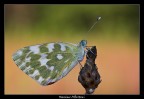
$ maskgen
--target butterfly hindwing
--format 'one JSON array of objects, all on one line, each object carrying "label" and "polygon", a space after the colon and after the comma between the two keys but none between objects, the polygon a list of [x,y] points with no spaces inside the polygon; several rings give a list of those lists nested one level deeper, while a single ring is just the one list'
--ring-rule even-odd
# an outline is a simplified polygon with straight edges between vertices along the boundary
[{"label": "butterfly hindwing", "polygon": [[73,44],[67,43],[57,42],[59,43],[48,43],[31,46],[28,46],[23,48],[19,50],[15,53],[13,55],[13,59],[19,68],[28,75],[34,79],[39,83],[42,85],[48,85],[57,81],[64,77],[78,62],[77,61],[77,55],[76,57],[74,53],[73,55],[73,51],[77,51],[77,46]]}]

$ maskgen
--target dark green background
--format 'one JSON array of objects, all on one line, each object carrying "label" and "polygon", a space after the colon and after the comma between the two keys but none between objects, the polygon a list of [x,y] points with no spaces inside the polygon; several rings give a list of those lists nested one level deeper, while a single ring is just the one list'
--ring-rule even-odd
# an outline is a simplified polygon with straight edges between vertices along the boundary
[{"label": "dark green background", "polygon": [[[33,37],[46,36],[53,37],[58,36],[62,40],[70,36],[76,37],[79,36],[79,39],[83,39],[95,38],[116,39],[122,40],[129,39],[138,39],[139,37],[139,5],[125,4],[126,5],[114,4],[109,5],[105,4],[97,4],[99,5],[93,4],[62,4],[53,4],[45,5],[47,4],[41,5],[34,5],[28,4],[30,5],[5,5],[5,27],[6,35],[18,35],[23,34],[27,35],[28,34],[33,35]],[[97,15],[102,17],[102,18],[96,25],[92,30],[91,32],[87,34],[87,32],[96,20]]]}]

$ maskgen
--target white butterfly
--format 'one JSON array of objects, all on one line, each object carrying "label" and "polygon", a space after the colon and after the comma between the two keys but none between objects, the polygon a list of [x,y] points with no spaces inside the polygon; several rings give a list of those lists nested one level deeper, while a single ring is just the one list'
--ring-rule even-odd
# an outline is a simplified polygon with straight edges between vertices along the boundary
[{"label": "white butterfly", "polygon": [[79,44],[65,43],[61,42],[57,42],[41,44],[30,46],[28,46],[18,50],[16,53],[14,53],[12,57],[15,62],[20,69],[32,78],[42,85],[48,85],[52,84],[61,79],[69,73],[78,63],[82,61],[85,55],[85,49],[87,42],[86,40],[82,40]]},{"label": "white butterfly", "polygon": [[[14,53],[12,57],[15,62],[20,69],[35,80],[42,85],[48,85],[52,84],[61,79],[69,73],[78,63],[82,61],[86,53],[85,49],[87,42],[86,40],[80,40],[82,41],[78,44],[67,43],[61,42],[57,42],[41,44],[30,46],[28,46],[18,50],[16,53]],[[87,33],[88,33],[101,18],[102,17],[97,17],[97,19],[95,23],[92,26]],[[91,52],[94,54],[92,51]],[[87,50],[89,50],[88,48]]]}]

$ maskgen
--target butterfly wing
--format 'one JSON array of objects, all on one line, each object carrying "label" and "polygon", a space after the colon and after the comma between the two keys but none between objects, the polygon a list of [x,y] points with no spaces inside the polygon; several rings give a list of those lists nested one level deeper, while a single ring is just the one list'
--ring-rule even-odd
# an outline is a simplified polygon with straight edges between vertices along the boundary
[{"label": "butterfly wing", "polygon": [[77,64],[78,64],[77,59],[77,55],[76,57],[74,53],[73,55],[73,51],[77,51],[77,46],[73,44],[66,43],[62,43],[60,42],[58,43],[48,43],[31,46],[28,46],[23,48],[19,50],[15,53],[14,53],[12,57],[15,62],[19,68],[29,76],[35,80],[42,85],[49,85],[59,80],[68,74],[73,67]]}]

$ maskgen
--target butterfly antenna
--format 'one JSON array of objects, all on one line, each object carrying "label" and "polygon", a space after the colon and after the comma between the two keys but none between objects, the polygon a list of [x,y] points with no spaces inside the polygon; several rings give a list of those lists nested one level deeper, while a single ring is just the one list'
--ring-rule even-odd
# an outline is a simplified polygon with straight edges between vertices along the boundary
[{"label": "butterfly antenna", "polygon": [[88,31],[87,33],[89,33],[91,30],[95,25],[101,18],[102,17],[97,17],[97,20],[95,22]]}]

